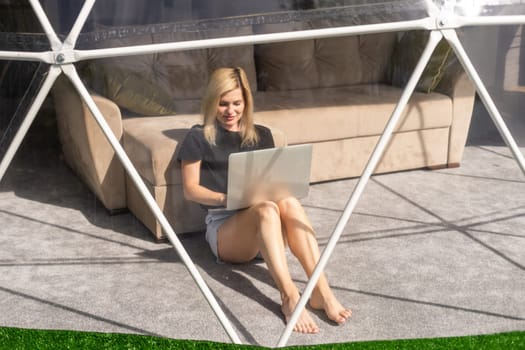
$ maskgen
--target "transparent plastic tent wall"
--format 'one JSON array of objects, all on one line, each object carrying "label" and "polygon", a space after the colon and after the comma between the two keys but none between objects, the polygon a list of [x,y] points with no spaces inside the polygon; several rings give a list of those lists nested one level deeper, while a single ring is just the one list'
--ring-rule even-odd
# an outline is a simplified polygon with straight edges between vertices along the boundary
[{"label": "transparent plastic tent wall", "polygon": [[[519,118],[520,106],[509,102],[508,93],[523,93],[525,74],[524,55],[515,52],[516,46],[523,46],[522,26],[525,22],[525,1],[515,0],[454,1],[440,0],[363,1],[359,0],[278,0],[256,1],[236,0],[232,1],[180,0],[149,1],[145,0],[80,1],[58,0],[1,0],[0,5],[0,89],[1,94],[0,135],[0,181],[5,173],[32,123],[46,101],[54,83],[60,75],[67,77],[79,93],[117,154],[125,169],[150,208],[226,331],[232,342],[240,343],[240,339],[153,198],[86,88],[81,73],[86,62],[99,59],[222,47],[379,33],[424,30],[432,33],[397,104],[323,253],[317,268],[304,291],[296,312],[283,332],[277,347],[286,345],[293,327],[331,253],[334,248],[387,144],[405,106],[434,50],[442,38],[446,39],[473,83],[479,96],[524,173],[525,167],[523,157],[511,132]],[[163,35],[157,42],[145,44],[138,39],[146,35],[173,34],[181,35]],[[508,61],[512,53],[515,59],[514,70],[501,71],[502,64]],[[249,34],[239,28],[253,28]]]}]

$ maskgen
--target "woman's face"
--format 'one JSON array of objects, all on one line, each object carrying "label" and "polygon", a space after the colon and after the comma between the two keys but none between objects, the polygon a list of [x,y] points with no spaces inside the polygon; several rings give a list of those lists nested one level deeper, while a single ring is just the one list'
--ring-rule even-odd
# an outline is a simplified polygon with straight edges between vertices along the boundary
[{"label": "woman's face", "polygon": [[230,91],[221,96],[218,107],[217,112],[217,119],[224,129],[231,131],[239,131],[239,122],[242,117],[245,107],[245,103],[242,92],[241,88],[237,88]]}]

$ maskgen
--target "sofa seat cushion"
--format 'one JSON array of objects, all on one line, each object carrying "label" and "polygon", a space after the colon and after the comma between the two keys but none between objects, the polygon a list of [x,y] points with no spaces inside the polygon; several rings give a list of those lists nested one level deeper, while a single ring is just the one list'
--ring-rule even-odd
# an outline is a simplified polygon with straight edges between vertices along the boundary
[{"label": "sofa seat cushion", "polygon": [[181,180],[180,167],[177,163],[175,155],[178,146],[182,141],[191,126],[201,122],[201,117],[197,114],[190,114],[186,115],[153,117],[145,117],[127,118],[123,119],[123,146],[140,175],[151,185],[181,184]]},{"label": "sofa seat cushion", "polygon": [[[257,121],[266,125],[270,125],[279,129],[285,133],[289,144],[317,142],[358,137],[380,135],[383,131],[402,93],[402,89],[388,85],[377,84],[344,87],[286,91],[268,91],[256,93],[254,97]],[[395,131],[409,131],[445,127],[450,127],[452,120],[452,102],[449,96],[437,93],[428,94],[415,92],[411,98]]]}]

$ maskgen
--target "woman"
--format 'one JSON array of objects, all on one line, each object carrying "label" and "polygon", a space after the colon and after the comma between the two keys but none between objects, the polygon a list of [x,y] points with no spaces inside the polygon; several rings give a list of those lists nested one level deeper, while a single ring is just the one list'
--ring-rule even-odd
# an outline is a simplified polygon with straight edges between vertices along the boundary
[{"label": "woman", "polygon": [[[202,110],[205,124],[192,127],[181,146],[178,157],[181,164],[184,195],[186,199],[199,203],[208,209],[206,238],[213,252],[219,261],[234,263],[244,263],[250,261],[260,254],[264,259],[281,295],[281,308],[287,323],[300,297],[299,291],[293,282],[287,264],[285,250],[287,245],[300,262],[308,276],[312,274],[320,255],[314,231],[299,201],[295,198],[286,198],[277,202],[265,201],[243,210],[229,211],[224,210],[226,204],[228,157],[229,153],[274,147],[272,135],[268,128],[253,123],[253,101],[245,71],[240,68],[220,68],[213,73],[203,97]],[[321,275],[309,301],[311,308],[324,310],[329,318],[340,325],[351,316],[351,311],[340,304],[332,293],[325,276]],[[317,333],[319,328],[305,309],[293,330],[303,333]]]}]

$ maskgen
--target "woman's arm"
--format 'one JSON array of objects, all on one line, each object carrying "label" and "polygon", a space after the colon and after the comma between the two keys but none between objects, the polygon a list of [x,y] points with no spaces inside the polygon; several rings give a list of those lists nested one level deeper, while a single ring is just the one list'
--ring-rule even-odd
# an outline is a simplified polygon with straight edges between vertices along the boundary
[{"label": "woman's arm", "polygon": [[200,174],[200,169],[201,161],[187,161],[183,160],[181,163],[183,189],[184,197],[189,200],[205,205],[214,206],[226,206],[226,194],[212,191],[199,184]]}]

